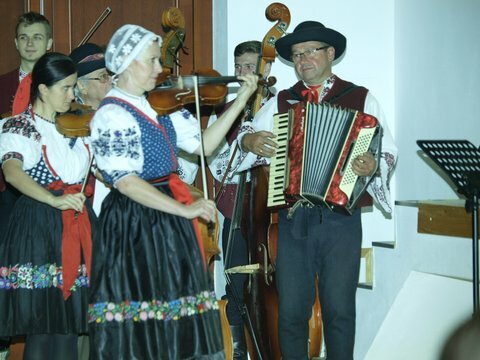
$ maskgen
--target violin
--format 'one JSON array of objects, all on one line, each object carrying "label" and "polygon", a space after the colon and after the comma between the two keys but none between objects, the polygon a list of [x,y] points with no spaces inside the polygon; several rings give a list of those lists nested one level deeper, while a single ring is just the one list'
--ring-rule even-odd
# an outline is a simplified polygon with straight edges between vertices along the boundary
[{"label": "violin", "polygon": [[[61,134],[68,138],[86,137],[90,135],[90,129],[89,124],[95,112],[90,106],[77,103],[72,103],[70,110],[57,116],[55,122],[56,130]],[[93,157],[91,155],[80,193],[84,193],[88,182],[90,169],[93,161]],[[75,212],[75,219],[78,219],[78,212]]]},{"label": "violin", "polygon": [[89,124],[95,112],[90,106],[85,105],[77,103],[72,103],[71,109],[67,112],[61,114],[56,117],[55,123],[57,131],[66,137],[72,138],[77,137],[86,137],[90,135],[90,128]]},{"label": "violin", "polygon": [[[163,115],[173,112],[182,108],[186,105],[195,103],[195,84],[194,77],[198,83],[199,97],[202,105],[217,105],[224,102],[228,90],[226,84],[239,81],[238,77],[234,76],[222,76],[216,71],[212,69],[204,69],[198,71],[195,75],[179,76],[170,75],[166,76],[166,81],[158,86],[148,94],[147,98],[151,106],[156,110],[159,115]],[[277,80],[273,77],[266,79],[259,79],[259,85],[272,86]]]}]

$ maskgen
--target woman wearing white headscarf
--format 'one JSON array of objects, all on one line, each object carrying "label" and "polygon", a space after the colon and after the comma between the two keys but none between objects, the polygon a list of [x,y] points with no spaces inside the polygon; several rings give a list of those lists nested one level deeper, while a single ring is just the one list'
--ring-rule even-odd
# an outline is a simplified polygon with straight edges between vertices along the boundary
[{"label": "woman wearing white headscarf", "polygon": [[[199,132],[188,126],[191,114],[185,110],[171,116],[157,116],[143,94],[153,89],[158,75],[162,69],[159,62],[161,37],[137,25],[125,25],[116,31],[108,45],[105,56],[107,68],[114,73],[114,86],[102,102],[91,123],[92,144],[98,166],[104,178],[113,188],[102,204],[99,229],[94,236],[91,290],[89,316],[92,359],[224,359],[217,303],[209,282],[203,251],[196,226],[197,216],[212,222],[216,210],[213,202],[202,199],[193,202],[185,186],[175,173],[177,166],[177,146],[187,151],[199,153]],[[238,115],[235,110],[216,127],[208,128],[204,133],[206,154],[212,152]],[[257,76],[243,77],[242,94],[237,105],[239,113],[256,88]],[[171,123],[184,121],[184,128]]]}]

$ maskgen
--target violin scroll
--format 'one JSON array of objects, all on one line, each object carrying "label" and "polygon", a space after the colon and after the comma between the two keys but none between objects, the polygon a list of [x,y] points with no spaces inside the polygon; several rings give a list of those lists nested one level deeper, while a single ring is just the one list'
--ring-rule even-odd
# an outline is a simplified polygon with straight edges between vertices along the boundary
[{"label": "violin scroll", "polygon": [[259,79],[258,84],[258,85],[266,87],[271,87],[275,85],[277,80],[276,77],[272,76],[269,77],[265,79]]}]

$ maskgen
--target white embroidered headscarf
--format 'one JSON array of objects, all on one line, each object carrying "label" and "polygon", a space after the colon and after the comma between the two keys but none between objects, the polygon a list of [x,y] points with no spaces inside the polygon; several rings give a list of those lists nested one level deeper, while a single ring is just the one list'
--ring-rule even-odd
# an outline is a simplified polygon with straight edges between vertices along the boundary
[{"label": "white embroidered headscarf", "polygon": [[142,51],[154,41],[158,40],[160,46],[162,40],[160,36],[138,25],[126,24],[117,30],[109,41],[105,55],[105,61],[107,69],[117,75],[121,74]]}]

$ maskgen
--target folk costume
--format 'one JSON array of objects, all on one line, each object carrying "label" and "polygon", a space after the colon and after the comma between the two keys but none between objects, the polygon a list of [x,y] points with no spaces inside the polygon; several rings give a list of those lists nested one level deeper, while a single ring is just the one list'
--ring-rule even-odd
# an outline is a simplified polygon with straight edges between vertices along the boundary
[{"label": "folk costume", "polygon": [[[117,182],[128,176],[136,176],[152,184],[159,191],[187,204],[192,200],[187,188],[175,173],[177,166],[177,135],[169,116],[158,116],[144,96],[135,96],[115,86],[102,102],[92,121],[92,144],[98,165],[106,182],[112,186],[112,190],[103,201],[98,230],[94,237],[92,280],[89,313],[91,359],[224,359],[217,301],[212,291],[203,254],[202,245],[197,234],[194,221],[147,207],[120,193],[116,188]],[[155,40],[162,41],[158,36],[138,26],[126,24],[114,34],[107,48],[106,67],[118,75],[126,69],[133,59]]]},{"label": "folk costume", "polygon": [[[15,204],[3,241],[0,245],[0,307],[5,310],[0,312],[0,335],[59,334],[73,334],[86,333],[88,326],[87,320],[89,273],[91,250],[91,229],[96,220],[94,213],[87,202],[82,213],[75,214],[73,210],[62,211],[22,194]],[[56,195],[79,192],[83,179],[87,173],[90,155],[89,145],[81,138],[67,139],[56,130],[55,124],[35,113],[30,109],[20,115],[7,119],[3,125],[0,137],[0,154],[2,163],[16,158],[22,161],[24,171],[36,182]]]}]

